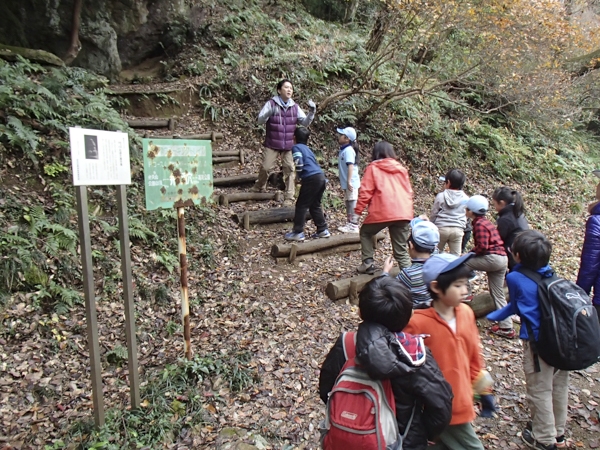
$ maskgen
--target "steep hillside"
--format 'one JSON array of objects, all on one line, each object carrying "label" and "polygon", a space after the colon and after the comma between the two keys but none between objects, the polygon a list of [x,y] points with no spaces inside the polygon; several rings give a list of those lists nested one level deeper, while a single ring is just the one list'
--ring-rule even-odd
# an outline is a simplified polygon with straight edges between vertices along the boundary
[{"label": "steep hillside", "polygon": [[[187,210],[193,361],[184,361],[180,309],[175,211],[145,211],[139,139],[117,113],[126,113],[127,102],[110,94],[118,88],[79,68],[46,69],[23,60],[12,64],[0,62],[0,340],[0,441],[8,448],[234,448],[243,448],[317,448],[322,406],[317,394],[318,367],[340,331],[354,328],[358,320],[354,305],[331,303],[322,292],[326,282],[353,275],[361,259],[357,251],[289,265],[276,265],[268,251],[290,225],[258,227],[246,232],[231,220],[231,214],[279,204],[233,204],[226,208],[211,204]],[[485,91],[451,85],[436,97],[416,96],[395,101],[357,123],[364,167],[376,140],[390,140],[409,169],[415,193],[415,214],[427,213],[439,188],[438,177],[454,166],[467,173],[467,193],[489,193],[500,184],[512,185],[524,194],[529,222],[549,236],[554,244],[552,263],[567,279],[576,277],[587,202],[593,199],[595,180],[589,173],[597,160],[597,137],[573,129],[545,126],[516,108],[485,114],[478,112],[497,100]],[[254,119],[280,78],[289,77],[297,88],[294,97],[304,108],[310,98],[318,103],[345,86],[364,60],[368,24],[341,25],[316,19],[297,5],[228,1],[207,7],[206,28],[190,38],[182,54],[163,60],[161,76],[152,79],[141,69],[129,72],[136,82],[119,88],[140,92],[186,85],[193,93],[192,109],[177,119],[177,135],[218,131],[226,136],[219,149],[245,149],[246,165],[215,169],[214,177],[258,171],[263,131]],[[129,131],[134,182],[128,189],[140,372],[143,382],[141,411],[128,410],[127,369],[114,187],[89,188],[95,282],[108,425],[94,432],[78,241],[66,127],[72,126]],[[497,419],[477,419],[477,429],[487,448],[522,448],[519,436],[527,417],[519,343],[490,337],[480,321],[486,363],[496,379],[500,413]],[[356,123],[357,112],[369,107],[369,100],[356,95],[317,113],[311,141],[330,179],[324,205],[332,231],[345,222],[337,174],[336,126]],[[598,398],[597,367],[574,374],[570,392],[569,433],[580,448],[594,448]],[[388,238],[375,254],[379,265],[391,251]],[[385,67],[374,82],[385,85],[394,70]],[[154,114],[162,116],[160,97]],[[166,94],[162,104],[176,103]],[[479,278],[476,290],[487,287]]]}]

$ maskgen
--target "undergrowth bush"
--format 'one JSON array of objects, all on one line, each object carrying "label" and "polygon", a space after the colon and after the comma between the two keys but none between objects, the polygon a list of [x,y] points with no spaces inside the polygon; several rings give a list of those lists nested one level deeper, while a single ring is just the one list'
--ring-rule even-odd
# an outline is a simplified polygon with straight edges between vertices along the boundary
[{"label": "undergrowth bush", "polygon": [[[251,354],[246,351],[236,351],[228,356],[217,354],[202,357],[197,356],[190,361],[182,359],[174,364],[168,364],[161,370],[149,373],[146,381],[141,389],[142,407],[138,410],[130,410],[120,407],[112,408],[107,411],[105,425],[99,430],[94,430],[93,422],[85,421],[76,421],[62,440],[54,442],[53,446],[47,445],[46,449],[72,448],[67,445],[79,445],[85,448],[102,448],[108,450],[127,448],[159,448],[175,441],[183,434],[197,432],[199,427],[213,420],[207,412],[207,399],[204,392],[214,386],[216,390],[220,382],[225,382],[232,392],[238,392],[248,388],[259,381],[256,370],[250,367]],[[119,356],[114,352],[106,356]],[[215,393],[217,400],[219,395]]]}]

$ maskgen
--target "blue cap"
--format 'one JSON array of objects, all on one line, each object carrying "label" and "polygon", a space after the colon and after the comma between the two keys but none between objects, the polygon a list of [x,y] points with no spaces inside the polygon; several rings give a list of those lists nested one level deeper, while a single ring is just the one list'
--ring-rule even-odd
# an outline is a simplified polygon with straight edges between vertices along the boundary
[{"label": "blue cap", "polygon": [[437,226],[430,221],[419,218],[414,218],[410,223],[412,231],[411,235],[414,242],[420,247],[424,249],[433,250],[436,248],[440,241],[440,235]]},{"label": "blue cap", "polygon": [[356,130],[351,127],[347,127],[343,129],[337,127],[337,132],[340,134],[345,135],[352,142],[356,141],[357,135]]},{"label": "blue cap", "polygon": [[489,208],[489,203],[487,199],[481,195],[476,195],[471,197],[470,197],[466,204],[466,208],[476,214],[482,215],[486,214]]},{"label": "blue cap", "polygon": [[438,254],[434,254],[426,260],[423,266],[423,279],[427,287],[429,287],[432,281],[438,280],[439,275],[450,271],[456,268],[465,262],[470,258],[476,254],[472,253],[468,253],[459,257],[453,254],[447,253],[442,253]]}]

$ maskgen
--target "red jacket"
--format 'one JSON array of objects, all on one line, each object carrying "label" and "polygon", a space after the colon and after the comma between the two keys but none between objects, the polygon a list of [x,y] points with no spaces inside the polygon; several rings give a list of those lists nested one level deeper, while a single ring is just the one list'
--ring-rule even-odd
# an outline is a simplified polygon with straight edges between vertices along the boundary
[{"label": "red jacket", "polygon": [[363,223],[379,223],[413,219],[413,192],[410,182],[408,170],[393,158],[377,160],[368,165],[364,173],[354,214],[360,215],[368,205],[368,214]]},{"label": "red jacket", "polygon": [[445,378],[451,386],[454,396],[452,407],[452,417],[450,425],[464,424],[473,421],[476,415],[473,405],[473,391],[472,384],[484,366],[481,354],[479,333],[473,312],[470,307],[460,303],[455,309],[457,333],[453,332],[446,321],[440,317],[433,307],[421,310],[416,310],[408,325],[403,331],[412,334],[426,334],[425,343],[431,351]]}]

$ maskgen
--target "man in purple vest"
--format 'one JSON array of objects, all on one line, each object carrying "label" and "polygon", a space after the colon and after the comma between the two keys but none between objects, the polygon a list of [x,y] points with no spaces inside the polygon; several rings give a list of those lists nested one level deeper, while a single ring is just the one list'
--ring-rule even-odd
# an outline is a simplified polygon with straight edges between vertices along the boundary
[{"label": "man in purple vest", "polygon": [[308,101],[309,111],[307,116],[298,105],[292,100],[293,86],[289,80],[283,79],[277,85],[278,95],[269,100],[260,111],[258,118],[258,124],[266,123],[266,132],[263,164],[259,172],[258,179],[251,191],[256,192],[265,192],[269,174],[279,155],[281,155],[285,186],[284,199],[284,206],[292,206],[294,202],[295,187],[294,183],[295,177],[295,168],[291,150],[294,144],[294,133],[297,125],[308,127],[314,119],[316,107],[313,101]]}]

